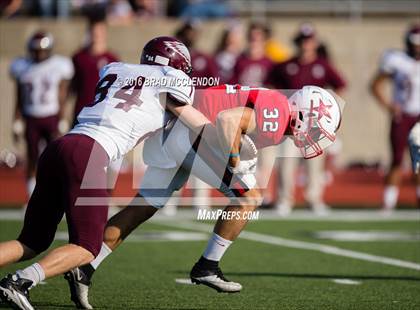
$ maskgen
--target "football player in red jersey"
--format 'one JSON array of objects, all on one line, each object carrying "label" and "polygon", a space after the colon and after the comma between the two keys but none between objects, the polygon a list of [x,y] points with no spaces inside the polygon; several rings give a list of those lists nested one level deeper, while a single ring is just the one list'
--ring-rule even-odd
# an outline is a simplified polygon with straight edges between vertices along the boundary
[{"label": "football player in red jersey", "polygon": [[220,292],[239,292],[242,288],[241,284],[230,281],[224,277],[219,265],[222,256],[246,225],[247,221],[242,215],[254,211],[260,203],[261,198],[259,191],[256,187],[255,172],[256,158],[242,159],[240,147],[243,134],[250,136],[258,149],[280,143],[286,134],[290,134],[305,158],[312,158],[321,154],[326,145],[333,142],[341,120],[341,113],[337,101],[326,91],[318,87],[308,86],[294,93],[289,99],[278,91],[237,85],[223,85],[199,91],[196,95],[194,106],[206,116],[216,127],[216,133],[207,127],[199,137],[192,135],[186,127],[177,121],[168,133],[163,132],[146,141],[144,149],[144,160],[148,167],[143,179],[138,195],[129,206],[110,219],[106,227],[104,241],[100,254],[91,264],[72,270],[68,275],[73,300],[80,308],[91,309],[88,299],[88,291],[91,277],[98,266],[136,227],[151,217],[158,209],[162,208],[174,192],[183,186],[191,173],[218,190],[230,199],[231,204],[226,207],[224,211],[233,211],[240,214],[239,218],[229,219],[219,218],[204,253],[191,270],[190,277],[194,283],[206,285]]}]

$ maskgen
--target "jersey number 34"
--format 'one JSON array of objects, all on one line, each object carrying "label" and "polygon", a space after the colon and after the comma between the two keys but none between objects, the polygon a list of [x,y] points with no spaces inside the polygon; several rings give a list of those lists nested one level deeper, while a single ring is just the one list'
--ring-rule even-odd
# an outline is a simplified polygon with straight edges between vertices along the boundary
[{"label": "jersey number 34", "polygon": [[[112,97],[121,100],[114,108],[125,110],[123,111],[128,112],[134,105],[139,106],[143,103],[142,102],[139,96],[145,78],[139,75],[136,79],[132,79],[131,82],[117,90]],[[93,105],[97,104],[103,101],[106,97],[108,93],[109,89],[114,83],[117,79],[117,74],[108,74],[102,79],[98,82],[96,87],[95,94],[95,100]]]}]

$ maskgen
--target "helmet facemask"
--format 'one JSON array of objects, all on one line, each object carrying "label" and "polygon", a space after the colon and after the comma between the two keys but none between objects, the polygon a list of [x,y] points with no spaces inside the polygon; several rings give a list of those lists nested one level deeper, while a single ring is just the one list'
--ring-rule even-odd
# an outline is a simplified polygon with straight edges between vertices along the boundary
[{"label": "helmet facemask", "polygon": [[302,155],[306,159],[313,158],[323,154],[323,150],[334,142],[336,137],[335,133],[338,129],[341,117],[340,110],[336,101],[331,95],[325,96],[326,91],[319,92],[319,87],[308,86],[297,92],[289,99],[291,107],[291,113],[290,126],[292,130],[294,142],[299,149]]}]

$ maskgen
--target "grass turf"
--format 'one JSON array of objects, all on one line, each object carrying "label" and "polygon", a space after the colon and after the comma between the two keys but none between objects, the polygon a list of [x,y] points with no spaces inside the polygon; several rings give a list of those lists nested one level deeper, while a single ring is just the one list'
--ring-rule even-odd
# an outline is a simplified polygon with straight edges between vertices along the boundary
[{"label": "grass turf", "polygon": [[[227,277],[242,283],[245,289],[239,294],[220,294],[204,286],[181,285],[174,282],[175,278],[187,278],[190,269],[205,247],[206,241],[160,241],[126,242],[104,262],[94,276],[90,302],[98,309],[287,309],[420,309],[420,272],[412,270],[310,251],[283,247],[245,240],[238,240],[231,247],[225,256],[221,265]],[[342,248],[420,263],[420,241],[343,242],[315,239],[311,232],[323,230],[366,230],[419,232],[420,226],[418,222],[403,221],[371,222],[281,221],[258,221],[251,223],[246,230],[291,239],[332,245]],[[31,291],[31,296],[34,306],[39,309],[67,309],[72,307],[66,283],[61,277],[57,277]],[[0,241],[16,238],[21,222],[0,220]],[[150,230],[178,230],[155,222],[146,224],[134,234]],[[0,269],[0,277],[28,264],[24,263]],[[346,285],[334,283],[333,279],[347,279],[358,281],[359,285]],[[59,229],[66,230],[62,224]],[[54,246],[61,244],[55,241]]]}]

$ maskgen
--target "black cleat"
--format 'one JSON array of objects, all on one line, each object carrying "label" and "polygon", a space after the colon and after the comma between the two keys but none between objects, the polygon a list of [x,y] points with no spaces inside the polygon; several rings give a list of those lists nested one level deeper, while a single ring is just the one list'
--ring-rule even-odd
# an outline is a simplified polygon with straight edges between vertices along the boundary
[{"label": "black cleat", "polygon": [[10,305],[13,309],[24,310],[34,310],[33,306],[30,304],[29,295],[29,289],[32,285],[34,283],[30,280],[22,278],[15,274],[10,274],[3,278],[0,282],[0,300]]},{"label": "black cleat", "polygon": [[238,283],[230,281],[226,278],[224,276],[220,268],[216,267],[215,269],[206,269],[202,267],[197,262],[192,269],[190,273],[190,277],[192,282],[196,284],[202,284],[214,289],[219,292],[229,293],[233,293],[240,292],[242,288],[242,285]]},{"label": "black cleat", "polygon": [[65,273],[64,277],[68,282],[70,290],[71,295],[71,299],[75,304],[78,309],[94,309],[89,303],[88,297],[89,287],[91,282],[85,273],[79,268],[74,269],[69,271]]}]

